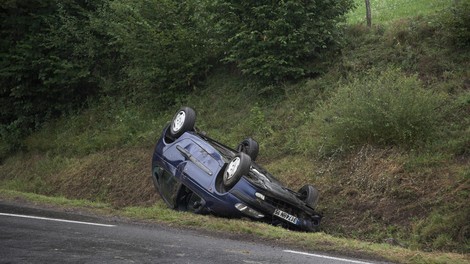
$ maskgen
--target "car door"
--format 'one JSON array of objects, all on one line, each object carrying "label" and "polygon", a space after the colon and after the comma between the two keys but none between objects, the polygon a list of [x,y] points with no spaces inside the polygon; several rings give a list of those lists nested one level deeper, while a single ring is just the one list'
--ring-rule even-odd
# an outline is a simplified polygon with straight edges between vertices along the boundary
[{"label": "car door", "polygon": [[189,182],[186,184],[197,186],[200,188],[210,191],[211,184],[220,168],[219,163],[213,159],[213,157],[202,147],[193,140],[185,140],[176,144],[176,149],[184,156],[185,160],[178,169],[181,173],[183,182]]}]

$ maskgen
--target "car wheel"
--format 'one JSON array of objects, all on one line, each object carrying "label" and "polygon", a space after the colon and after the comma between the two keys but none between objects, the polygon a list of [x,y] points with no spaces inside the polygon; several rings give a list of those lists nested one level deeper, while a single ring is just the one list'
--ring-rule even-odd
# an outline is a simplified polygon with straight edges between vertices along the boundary
[{"label": "car wheel", "polygon": [[308,206],[314,209],[316,206],[318,202],[319,198],[319,193],[317,189],[314,186],[310,185],[306,185],[302,187],[298,192],[300,195],[300,199],[306,203],[307,205]]},{"label": "car wheel", "polygon": [[246,153],[240,152],[233,157],[226,167],[224,171],[223,178],[223,183],[225,187],[229,189],[235,185],[240,179],[244,175],[248,174],[250,169],[251,163],[251,159]]},{"label": "car wheel", "polygon": [[196,114],[194,110],[192,108],[188,107],[183,107],[177,111],[172,120],[170,126],[170,135],[175,138],[177,138],[186,132],[194,129],[194,127],[196,119]]},{"label": "car wheel", "polygon": [[201,212],[203,207],[204,207],[204,202],[199,196],[194,193],[191,193],[187,199],[187,210],[193,213],[199,213]]},{"label": "car wheel", "polygon": [[238,152],[242,152],[245,153],[250,156],[251,160],[254,161],[255,161],[258,155],[259,151],[259,145],[257,141],[256,141],[252,138],[246,138],[238,145],[237,150]]}]

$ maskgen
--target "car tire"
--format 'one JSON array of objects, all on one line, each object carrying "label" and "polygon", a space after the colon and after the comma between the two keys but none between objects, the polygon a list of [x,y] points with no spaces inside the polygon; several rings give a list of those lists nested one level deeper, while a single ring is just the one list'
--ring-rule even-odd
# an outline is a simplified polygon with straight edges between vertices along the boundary
[{"label": "car tire", "polygon": [[247,175],[249,172],[251,164],[251,157],[241,151],[240,153],[237,153],[227,165],[224,171],[223,176],[223,183],[225,188],[229,189],[233,187],[240,179],[243,175]]},{"label": "car tire", "polygon": [[310,185],[306,185],[301,188],[300,189],[298,192],[300,195],[300,199],[306,203],[306,205],[314,209],[316,206],[318,202],[319,198],[319,193],[317,189],[314,186]]},{"label": "car tire", "polygon": [[172,120],[169,129],[170,134],[173,138],[177,138],[179,137],[184,133],[188,131],[194,130],[195,123],[196,119],[196,111],[189,107],[182,107],[177,111]]},{"label": "car tire", "polygon": [[259,151],[259,145],[257,141],[256,142],[252,137],[244,139],[238,146],[237,149],[238,152],[242,152],[250,156],[251,160],[254,161],[255,161],[258,155]]}]

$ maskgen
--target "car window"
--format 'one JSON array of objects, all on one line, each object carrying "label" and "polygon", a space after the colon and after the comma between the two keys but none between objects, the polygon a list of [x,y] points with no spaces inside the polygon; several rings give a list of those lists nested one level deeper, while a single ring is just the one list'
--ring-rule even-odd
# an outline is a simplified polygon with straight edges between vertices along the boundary
[{"label": "car window", "polygon": [[169,205],[174,206],[175,206],[175,204],[176,196],[180,186],[180,184],[173,175],[166,171],[161,168],[157,168],[157,180],[159,184],[159,190],[162,197]]}]

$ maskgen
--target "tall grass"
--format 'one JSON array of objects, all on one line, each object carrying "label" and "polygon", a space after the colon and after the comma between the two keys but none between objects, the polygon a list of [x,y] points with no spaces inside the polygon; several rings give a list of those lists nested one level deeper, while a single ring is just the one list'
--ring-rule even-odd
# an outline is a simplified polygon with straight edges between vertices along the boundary
[{"label": "tall grass", "polygon": [[38,132],[31,135],[25,141],[26,150],[33,152],[46,152],[64,155],[85,155],[99,151],[117,147],[134,146],[146,146],[154,144],[156,139],[160,134],[162,128],[166,122],[170,119],[171,113],[158,108],[158,106],[154,106],[147,102],[130,104],[112,99],[106,99],[83,112],[79,114],[66,116],[58,120],[45,124],[43,128]]}]

